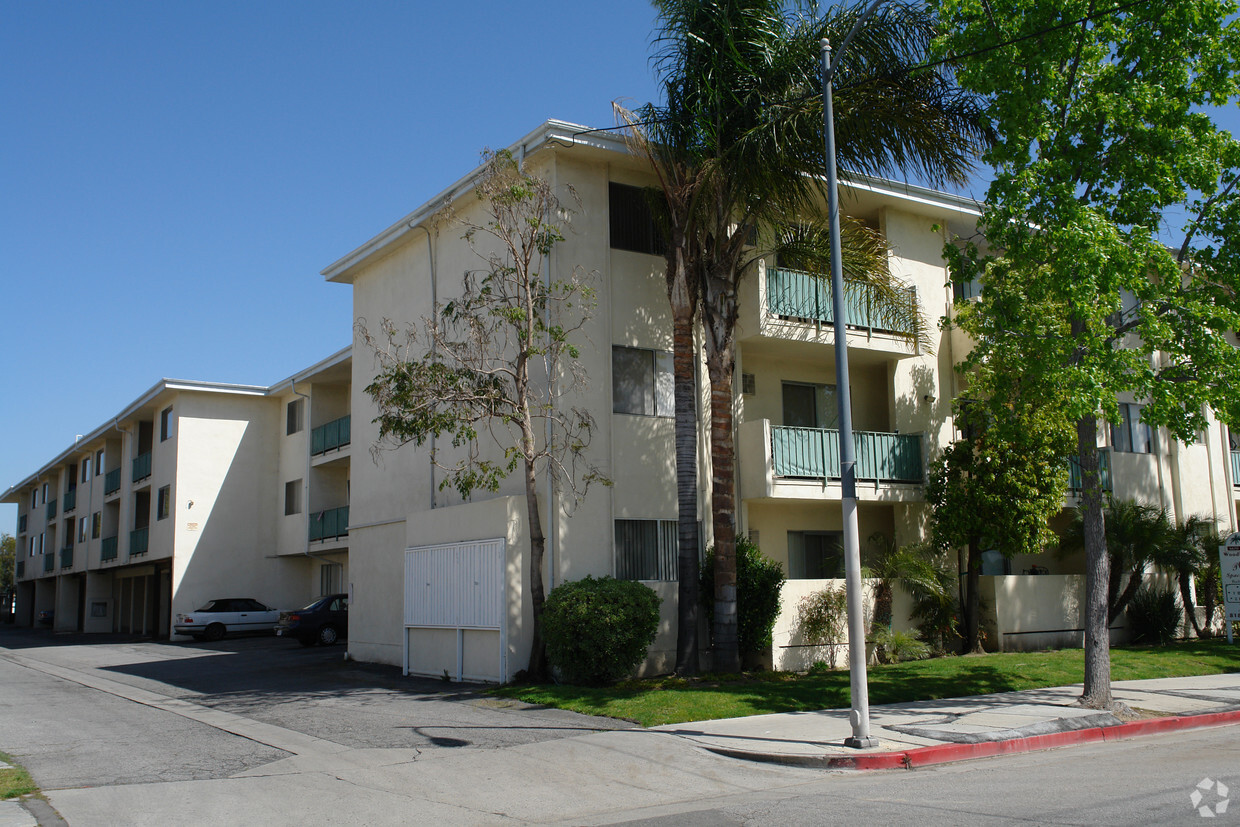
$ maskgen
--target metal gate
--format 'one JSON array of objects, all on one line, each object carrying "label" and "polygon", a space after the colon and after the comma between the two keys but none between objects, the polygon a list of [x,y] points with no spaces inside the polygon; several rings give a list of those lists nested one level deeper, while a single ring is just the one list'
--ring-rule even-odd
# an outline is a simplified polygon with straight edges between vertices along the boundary
[{"label": "metal gate", "polygon": [[405,555],[403,674],[409,674],[410,629],[446,629],[456,631],[456,680],[464,679],[464,633],[469,630],[498,631],[500,639],[499,676],[506,676],[507,633],[505,590],[505,540],[493,539],[407,548]]}]

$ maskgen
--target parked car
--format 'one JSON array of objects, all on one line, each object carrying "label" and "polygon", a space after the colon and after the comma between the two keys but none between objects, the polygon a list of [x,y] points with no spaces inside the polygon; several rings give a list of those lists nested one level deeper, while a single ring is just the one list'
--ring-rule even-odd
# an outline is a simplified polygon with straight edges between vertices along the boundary
[{"label": "parked car", "polygon": [[242,632],[269,632],[280,616],[279,611],[250,598],[238,599],[215,599],[196,611],[186,614],[176,614],[174,627],[175,633],[215,642],[228,634]]},{"label": "parked car", "polygon": [[332,645],[342,638],[347,638],[348,630],[348,594],[334,594],[321,597],[302,609],[281,614],[275,632],[277,636],[294,637],[303,645],[311,646],[317,643],[324,645]]},{"label": "parked car", "polygon": [[54,619],[54,610],[42,610],[37,613],[36,618],[36,622],[40,625],[52,626]]}]

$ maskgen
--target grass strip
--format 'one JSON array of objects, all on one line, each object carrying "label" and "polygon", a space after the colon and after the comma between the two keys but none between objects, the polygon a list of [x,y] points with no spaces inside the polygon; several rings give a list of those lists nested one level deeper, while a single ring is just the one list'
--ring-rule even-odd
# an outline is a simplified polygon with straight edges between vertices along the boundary
[{"label": "grass strip", "polygon": [[[821,673],[757,672],[740,675],[709,675],[692,679],[665,677],[624,682],[610,687],[584,687],[561,685],[507,685],[492,690],[498,696],[587,714],[623,719],[649,726],[783,712],[849,708],[850,704],[849,672],[842,670]],[[868,671],[869,701],[873,705],[959,697],[1077,684],[1083,677],[1083,650],[1066,650],[943,657],[897,664],[871,666]],[[1112,680],[1131,680],[1240,672],[1240,646],[1228,646],[1224,640],[1178,642],[1162,647],[1112,647]]]},{"label": "grass strip", "polygon": [[38,792],[38,788],[25,769],[15,762],[12,757],[0,751],[0,760],[9,765],[8,769],[0,769],[0,800],[13,798]]}]

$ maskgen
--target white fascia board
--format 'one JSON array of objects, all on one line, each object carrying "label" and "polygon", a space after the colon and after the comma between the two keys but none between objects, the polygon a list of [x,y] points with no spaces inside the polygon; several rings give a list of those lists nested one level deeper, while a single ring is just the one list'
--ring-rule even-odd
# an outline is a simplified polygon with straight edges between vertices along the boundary
[{"label": "white fascia board", "polygon": [[[483,168],[479,165],[399,221],[320,272],[327,281],[350,283],[354,268],[382,253],[429,218],[446,204],[472,189]],[[598,129],[553,119],[545,122],[509,147],[509,151],[519,155],[523,151],[527,155],[550,144],[566,147],[583,146],[618,152],[629,152],[622,136],[610,130]]]},{"label": "white fascia board", "polygon": [[268,388],[268,395],[275,395],[286,390],[293,384],[309,381],[313,376],[325,370],[339,365],[350,360],[353,346],[349,345],[314,364],[274,384]]},{"label": "white fascia board", "polygon": [[977,218],[981,216],[982,204],[974,199],[904,182],[841,170],[840,177],[843,184],[851,189],[868,192],[908,204],[915,204],[941,214],[945,213],[962,217]]}]

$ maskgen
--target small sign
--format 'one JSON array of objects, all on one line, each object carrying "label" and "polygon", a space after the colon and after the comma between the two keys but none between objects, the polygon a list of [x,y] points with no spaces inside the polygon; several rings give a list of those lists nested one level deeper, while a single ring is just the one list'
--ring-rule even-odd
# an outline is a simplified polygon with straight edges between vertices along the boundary
[{"label": "small sign", "polygon": [[1240,621],[1240,533],[1229,536],[1224,544],[1219,549],[1221,573],[1221,582],[1224,598],[1224,607],[1229,639],[1231,638],[1232,623]]},{"label": "small sign", "polygon": [[188,522],[186,525],[186,531],[190,532],[194,532],[198,531],[199,527],[199,522]]}]

